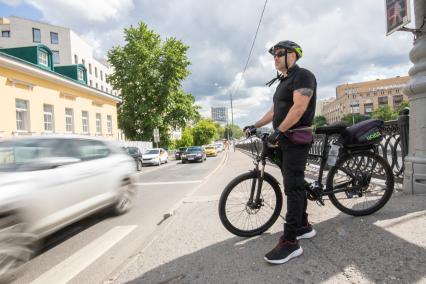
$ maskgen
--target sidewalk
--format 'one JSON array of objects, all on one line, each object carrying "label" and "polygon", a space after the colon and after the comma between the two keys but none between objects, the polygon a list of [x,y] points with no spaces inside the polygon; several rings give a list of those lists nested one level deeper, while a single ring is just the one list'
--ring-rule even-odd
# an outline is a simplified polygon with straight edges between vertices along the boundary
[{"label": "sidewalk", "polygon": [[[264,254],[276,245],[283,226],[283,221],[280,217],[274,226],[261,236],[249,239],[240,238],[229,233],[221,224],[218,215],[218,198],[225,185],[235,176],[252,168],[252,161],[242,153],[230,151],[228,161],[193,196],[188,197],[172,217],[161,235],[129,262],[127,266],[109,282],[118,283],[293,283],[426,283],[426,195],[410,196],[397,192],[383,209],[371,216],[355,218],[344,214],[335,209],[328,200],[325,207],[320,207],[311,202],[308,208],[310,219],[318,233],[312,240],[304,240],[300,242],[304,250],[303,255],[283,265],[273,266],[266,263],[263,259]],[[270,167],[266,169],[280,181],[280,173],[278,169]],[[284,201],[283,214],[286,210]]]}]

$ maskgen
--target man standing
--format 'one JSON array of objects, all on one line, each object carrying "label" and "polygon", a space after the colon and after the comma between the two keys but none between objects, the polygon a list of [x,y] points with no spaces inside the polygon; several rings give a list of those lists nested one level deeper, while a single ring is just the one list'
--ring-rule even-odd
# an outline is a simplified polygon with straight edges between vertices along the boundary
[{"label": "man standing", "polygon": [[267,84],[271,86],[276,80],[280,81],[275,92],[271,109],[258,121],[253,125],[244,128],[244,132],[250,132],[271,122],[273,123],[274,133],[269,136],[269,142],[278,146],[282,154],[282,162],[281,169],[283,177],[284,191],[287,198],[287,208],[286,221],[284,225],[284,232],[275,248],[265,255],[264,259],[268,262],[274,264],[281,264],[304,253],[298,242],[299,239],[315,237],[316,232],[308,222],[307,207],[307,195],[304,180],[304,172],[310,145],[302,145],[291,142],[285,135],[285,131],[301,127],[311,126],[314,118],[316,99],[316,91],[317,85],[315,77],[310,71],[299,67],[296,63],[302,56],[302,48],[297,44],[288,40],[277,43],[268,51],[274,56],[275,67],[281,74]]}]

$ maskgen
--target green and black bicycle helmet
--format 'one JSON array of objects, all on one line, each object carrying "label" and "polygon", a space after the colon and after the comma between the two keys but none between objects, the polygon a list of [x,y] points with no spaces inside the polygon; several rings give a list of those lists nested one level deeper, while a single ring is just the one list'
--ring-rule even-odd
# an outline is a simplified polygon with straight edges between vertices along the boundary
[{"label": "green and black bicycle helmet", "polygon": [[279,42],[269,49],[269,53],[274,54],[275,49],[279,48],[283,48],[289,50],[291,50],[295,52],[297,56],[297,59],[299,59],[303,56],[303,52],[301,46],[296,43],[292,41],[286,40],[285,41],[281,41]]}]

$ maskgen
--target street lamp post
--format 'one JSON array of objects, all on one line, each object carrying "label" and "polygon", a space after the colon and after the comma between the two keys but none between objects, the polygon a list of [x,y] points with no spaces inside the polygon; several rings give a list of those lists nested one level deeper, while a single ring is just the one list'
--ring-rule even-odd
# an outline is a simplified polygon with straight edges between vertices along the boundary
[{"label": "street lamp post", "polygon": [[426,14],[426,2],[423,0],[414,0],[414,5],[416,33],[416,38],[414,41],[414,45],[409,55],[414,65],[409,70],[410,81],[405,87],[403,91],[409,98],[411,110],[410,109],[409,130],[409,145],[408,154],[405,159],[404,184],[404,191],[410,193],[426,193],[426,112],[424,111],[426,108],[426,76],[423,75],[426,73],[426,26],[425,22]]}]

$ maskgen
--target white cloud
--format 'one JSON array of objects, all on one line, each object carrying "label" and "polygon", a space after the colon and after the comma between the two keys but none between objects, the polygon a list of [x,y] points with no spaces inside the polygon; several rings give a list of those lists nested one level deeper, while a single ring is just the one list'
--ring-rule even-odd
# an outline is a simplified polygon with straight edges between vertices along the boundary
[{"label": "white cloud", "polygon": [[[234,97],[234,119],[240,125],[253,123],[272,105],[272,98],[276,85],[268,89],[263,85],[275,75],[272,57],[266,52],[273,44],[284,39],[290,39],[299,43],[304,51],[304,56],[298,64],[311,70],[316,75],[318,83],[318,98],[326,98],[334,95],[336,86],[343,83],[406,75],[411,64],[408,59],[408,53],[412,46],[412,36],[407,33],[396,33],[386,38],[384,23],[385,14],[383,1],[360,0],[356,1],[321,0],[322,1],[301,0],[289,5],[287,1],[269,1],[264,16],[250,62],[238,91]],[[158,1],[138,0],[72,1],[58,0],[54,1],[44,0],[0,0],[8,5],[17,5],[23,1],[35,7],[42,12],[45,21],[55,24],[70,27],[95,47],[99,56],[104,56],[110,47],[123,43],[123,28],[142,21],[164,38],[173,36],[181,40],[190,47],[188,55],[192,63],[190,67],[191,73],[183,88],[195,96],[197,103],[203,106],[202,114],[210,116],[210,106],[229,106],[229,94],[234,91],[247,58],[263,5],[263,1],[225,0],[210,1],[206,0],[180,0]]]}]

